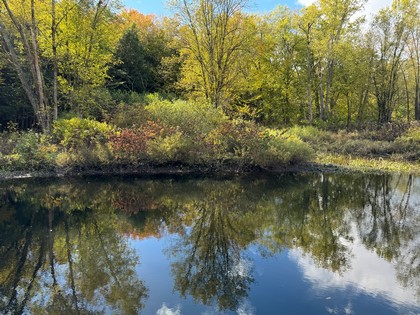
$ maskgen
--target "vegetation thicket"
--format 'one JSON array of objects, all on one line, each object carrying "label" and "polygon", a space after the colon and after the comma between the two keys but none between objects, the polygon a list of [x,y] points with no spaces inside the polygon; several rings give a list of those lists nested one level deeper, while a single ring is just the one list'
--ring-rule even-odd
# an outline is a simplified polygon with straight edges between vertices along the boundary
[{"label": "vegetation thicket", "polygon": [[4,170],[71,170],[76,169],[170,164],[245,169],[252,167],[270,168],[306,161],[328,162],[346,164],[369,159],[381,159],[418,170],[420,118],[420,0],[398,0],[366,20],[361,16],[367,0],[320,0],[295,12],[282,5],[267,14],[253,14],[245,12],[246,0],[174,0],[169,3],[174,15],[160,19],[122,8],[116,0],[68,0],[47,2],[36,0],[0,0],[0,167]]}]

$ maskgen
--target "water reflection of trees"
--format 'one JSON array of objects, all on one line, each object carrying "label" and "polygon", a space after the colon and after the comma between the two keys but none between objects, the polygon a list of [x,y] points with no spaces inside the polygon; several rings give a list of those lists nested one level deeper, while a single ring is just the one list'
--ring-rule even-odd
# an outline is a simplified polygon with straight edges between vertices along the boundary
[{"label": "water reflection of trees", "polygon": [[243,298],[248,295],[249,287],[253,280],[251,266],[244,254],[244,249],[261,235],[264,219],[261,212],[256,209],[257,203],[241,198],[244,192],[240,184],[236,183],[221,181],[223,182],[212,182],[202,187],[201,194],[184,203],[184,222],[189,227],[187,232],[170,248],[170,255],[176,259],[172,264],[172,270],[174,277],[175,287],[184,297],[188,294],[206,304],[216,301],[220,310],[237,308]]},{"label": "water reflection of trees", "polygon": [[105,179],[76,180],[32,187],[20,185],[0,190],[0,255],[6,258],[0,262],[0,295],[9,299],[0,299],[8,309],[22,309],[31,301],[31,307],[50,309],[54,312],[97,312],[105,300],[109,309],[124,311],[141,308],[146,292],[145,286],[133,271],[138,259],[128,247],[124,238],[128,235],[135,238],[160,237],[166,233],[177,234],[176,241],[168,248],[175,288],[183,296],[190,295],[205,304],[217,304],[220,309],[235,309],[248,294],[253,279],[252,262],[246,254],[251,244],[259,247],[264,254],[274,254],[286,248],[297,248],[313,258],[319,266],[341,273],[351,266],[351,244],[356,236],[366,247],[394,264],[401,283],[420,295],[420,248],[419,179],[406,175],[397,176],[335,175],[312,174],[266,178],[236,178],[227,180],[167,178],[150,180],[136,179]]},{"label": "water reflection of trees", "polygon": [[80,189],[71,184],[58,187],[52,186],[33,188],[23,186],[11,187],[2,193],[0,199],[1,216],[0,221],[0,256],[5,258],[0,260],[0,308],[6,313],[20,314],[24,312],[56,314],[95,314],[105,312],[113,312],[125,314],[137,313],[142,307],[147,291],[142,281],[138,278],[134,268],[138,262],[138,258],[128,246],[119,229],[115,214],[101,207],[100,210],[92,204],[92,198],[87,204],[83,198],[88,196],[80,194]]},{"label": "water reflection of trees", "polygon": [[420,185],[420,181],[411,175],[400,175],[396,176],[383,176],[366,179],[364,185],[364,201],[362,205],[354,210],[352,219],[357,228],[357,232],[366,247],[385,259],[394,263],[399,280],[405,286],[413,289],[420,299]]}]

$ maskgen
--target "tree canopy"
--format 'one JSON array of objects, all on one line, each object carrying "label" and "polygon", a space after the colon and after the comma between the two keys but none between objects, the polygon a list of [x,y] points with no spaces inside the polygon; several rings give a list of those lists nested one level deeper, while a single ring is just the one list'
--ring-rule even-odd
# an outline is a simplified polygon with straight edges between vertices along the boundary
[{"label": "tree canopy", "polygon": [[4,126],[9,119],[24,127],[36,127],[48,133],[54,120],[61,116],[74,115],[105,120],[111,117],[123,94],[160,92],[175,98],[194,98],[221,108],[229,116],[256,120],[266,125],[279,126],[299,124],[314,124],[341,127],[361,126],[373,123],[383,124],[394,121],[420,120],[420,48],[418,37],[420,27],[419,0],[397,1],[368,20],[363,18],[362,11],[366,0],[319,0],[294,12],[283,5],[266,14],[246,13],[246,0],[175,0],[170,2],[174,15],[159,19],[152,15],[145,15],[133,9],[127,10],[114,0],[69,0],[45,2],[34,0],[2,0],[0,4],[0,65],[2,75],[0,80],[1,122]]}]

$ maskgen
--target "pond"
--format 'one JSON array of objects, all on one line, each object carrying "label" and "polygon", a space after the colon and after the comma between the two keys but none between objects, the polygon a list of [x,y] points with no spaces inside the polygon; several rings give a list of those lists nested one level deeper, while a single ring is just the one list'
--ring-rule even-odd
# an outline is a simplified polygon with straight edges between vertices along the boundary
[{"label": "pond", "polygon": [[150,177],[97,177],[9,181],[0,183],[0,311],[6,314],[154,314],[160,315],[203,314],[369,314],[397,314],[420,315],[420,177],[407,175],[324,174],[323,173],[249,176],[203,177],[194,176]]}]

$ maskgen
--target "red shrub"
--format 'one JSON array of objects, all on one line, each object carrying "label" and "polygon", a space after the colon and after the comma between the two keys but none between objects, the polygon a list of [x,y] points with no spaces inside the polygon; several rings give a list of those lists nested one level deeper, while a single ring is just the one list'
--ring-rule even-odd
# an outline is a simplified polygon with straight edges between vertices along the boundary
[{"label": "red shrub", "polygon": [[148,121],[147,124],[139,128],[131,129],[123,129],[118,133],[110,138],[110,142],[115,158],[123,162],[137,162],[147,158],[146,148],[149,141],[158,137],[164,137],[175,133],[177,129],[165,127],[156,122]]}]

